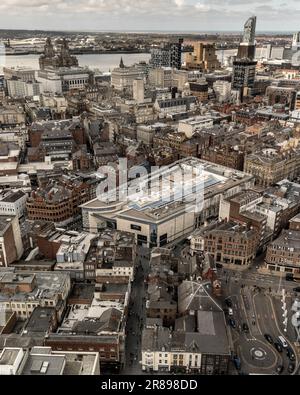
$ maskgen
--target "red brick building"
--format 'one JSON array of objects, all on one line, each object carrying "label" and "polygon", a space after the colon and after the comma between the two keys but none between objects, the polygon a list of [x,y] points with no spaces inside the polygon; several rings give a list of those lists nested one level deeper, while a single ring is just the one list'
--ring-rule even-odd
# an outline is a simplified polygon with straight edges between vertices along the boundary
[{"label": "red brick building", "polygon": [[79,206],[87,201],[91,200],[91,192],[90,187],[86,182],[66,181],[60,181],[50,182],[43,190],[39,189],[33,192],[27,202],[27,211],[29,220],[41,220],[63,224],[61,223],[69,222],[79,216],[81,212]]}]

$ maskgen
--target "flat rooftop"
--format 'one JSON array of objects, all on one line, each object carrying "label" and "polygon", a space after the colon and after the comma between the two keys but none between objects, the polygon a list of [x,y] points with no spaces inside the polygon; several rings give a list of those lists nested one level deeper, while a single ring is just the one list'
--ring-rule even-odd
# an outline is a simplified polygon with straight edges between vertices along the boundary
[{"label": "flat rooftop", "polygon": [[18,348],[5,348],[0,355],[0,366],[3,365],[13,365],[20,351]]},{"label": "flat rooftop", "polygon": [[186,207],[186,204],[195,204],[196,198],[203,191],[205,199],[211,198],[239,185],[247,182],[251,182],[254,178],[251,175],[206,161],[195,158],[185,158],[167,167],[164,167],[143,177],[139,177],[139,185],[135,180],[128,184],[128,193],[127,200],[122,201],[118,198],[123,194],[121,188],[114,189],[108,194],[99,197],[81,206],[81,208],[101,213],[112,212],[118,212],[119,216],[133,216],[146,220],[167,216]]},{"label": "flat rooftop", "polygon": [[15,191],[17,192],[13,192],[6,194],[2,200],[0,199],[2,202],[11,203],[13,203],[17,201],[25,196],[25,193],[22,191]]},{"label": "flat rooftop", "polygon": [[[32,292],[16,292],[12,295],[6,294],[4,292],[0,293],[0,301],[4,301],[12,299],[22,301],[34,299],[51,299],[60,293],[64,292],[67,283],[70,279],[68,273],[56,272],[39,272],[33,273],[25,271],[17,271],[5,269],[0,271],[0,284],[4,285],[14,286],[17,288],[18,284],[34,284],[35,286]],[[36,294],[38,290],[40,294]]]},{"label": "flat rooftop", "polygon": [[289,221],[295,223],[300,223],[300,213],[294,217]]},{"label": "flat rooftop", "polygon": [[87,284],[75,283],[72,288],[69,298],[72,299],[84,299],[92,301],[94,296],[95,289],[95,285],[93,284]]},{"label": "flat rooftop", "polygon": [[27,360],[22,372],[22,375],[62,375],[64,370],[65,364],[66,363],[64,355],[39,354],[32,354],[32,352]]},{"label": "flat rooftop", "polygon": [[261,194],[257,192],[250,190],[246,190],[248,191],[244,191],[227,199],[228,200],[232,202],[240,204],[242,206],[251,202],[252,201],[257,199],[261,197]]}]

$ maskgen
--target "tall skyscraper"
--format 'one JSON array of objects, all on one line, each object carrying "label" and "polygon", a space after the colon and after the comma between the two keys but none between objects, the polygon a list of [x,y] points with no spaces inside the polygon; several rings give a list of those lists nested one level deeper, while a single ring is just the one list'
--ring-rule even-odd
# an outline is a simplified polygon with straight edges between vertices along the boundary
[{"label": "tall skyscraper", "polygon": [[243,97],[248,95],[254,87],[256,67],[257,63],[254,59],[255,57],[255,38],[256,20],[256,16],[252,16],[245,22],[244,28],[243,41],[240,43],[237,57],[233,63],[232,89],[240,92],[241,100],[243,100]]},{"label": "tall skyscraper", "polygon": [[242,41],[239,46],[238,53],[238,59],[249,58],[247,59],[253,60],[255,56],[255,43],[256,21],[256,16],[251,16],[246,22],[244,26],[243,40]]},{"label": "tall skyscraper", "polygon": [[300,32],[297,32],[293,34],[292,49],[294,51],[296,51],[300,49]]},{"label": "tall skyscraper", "polygon": [[245,94],[245,88],[250,89],[254,87],[255,78],[255,74],[257,62],[256,61],[252,61],[248,59],[238,59],[233,62],[233,75],[232,88],[235,90],[241,90],[243,95]]},{"label": "tall skyscraper", "polygon": [[172,42],[164,45],[160,48],[153,49],[151,52],[151,58],[150,63],[154,68],[165,67],[170,67],[178,69],[181,69],[182,61],[182,47],[183,39],[179,39],[178,42]]}]

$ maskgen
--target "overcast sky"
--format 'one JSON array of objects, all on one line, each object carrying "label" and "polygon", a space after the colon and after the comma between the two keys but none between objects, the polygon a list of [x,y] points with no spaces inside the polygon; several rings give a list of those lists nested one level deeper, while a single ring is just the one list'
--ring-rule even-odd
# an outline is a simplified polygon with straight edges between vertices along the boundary
[{"label": "overcast sky", "polygon": [[1,19],[0,28],[17,29],[72,30],[127,30],[131,31],[138,30],[146,31],[153,30],[180,31],[241,31],[245,20],[250,16],[255,14],[258,18],[257,25],[257,31],[300,31],[300,0],[2,0],[0,4],[0,11]]}]

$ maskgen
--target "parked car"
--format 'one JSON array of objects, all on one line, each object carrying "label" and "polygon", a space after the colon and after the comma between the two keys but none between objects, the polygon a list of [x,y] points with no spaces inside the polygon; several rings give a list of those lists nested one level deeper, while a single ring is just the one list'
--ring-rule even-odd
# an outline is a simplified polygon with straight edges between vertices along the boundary
[{"label": "parked car", "polygon": [[228,314],[231,316],[233,316],[233,309],[231,308],[228,309]]},{"label": "parked car", "polygon": [[223,268],[223,265],[219,263],[216,263],[216,268],[221,269]]},{"label": "parked car", "polygon": [[279,375],[280,374],[283,372],[284,368],[284,366],[282,365],[278,365],[276,369],[276,371]]},{"label": "parked car", "polygon": [[248,333],[249,333],[249,327],[247,323],[243,323],[242,328],[243,332]]},{"label": "parked car", "polygon": [[292,291],[296,292],[300,292],[300,287],[297,287],[292,289],[294,290]]},{"label": "parked car", "polygon": [[294,363],[290,363],[288,366],[288,371],[289,373],[293,373],[295,369],[295,364]]},{"label": "parked car", "polygon": [[240,370],[241,368],[241,361],[239,357],[238,356],[234,356],[233,360],[234,362],[234,364],[237,370]]},{"label": "parked car", "polygon": [[288,347],[286,350],[286,353],[287,357],[291,360],[289,361],[294,361],[295,359],[295,355],[292,349]]},{"label": "parked car", "polygon": [[282,353],[283,349],[282,351],[282,347],[280,343],[276,342],[275,341],[274,346],[278,352]]},{"label": "parked car", "polygon": [[271,344],[275,343],[274,342],[272,337],[270,336],[272,335],[266,334],[264,336],[267,341]]},{"label": "parked car", "polygon": [[236,323],[234,319],[232,318],[229,319],[229,324],[232,328],[236,328]]},{"label": "parked car", "polygon": [[225,301],[225,302],[228,307],[232,307],[232,302],[230,298],[227,298]]}]

